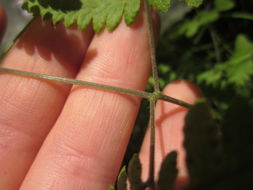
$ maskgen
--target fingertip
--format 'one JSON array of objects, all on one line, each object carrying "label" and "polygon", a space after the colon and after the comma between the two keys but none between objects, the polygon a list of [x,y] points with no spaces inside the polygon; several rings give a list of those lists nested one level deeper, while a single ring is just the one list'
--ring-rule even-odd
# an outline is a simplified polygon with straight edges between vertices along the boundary
[{"label": "fingertip", "polygon": [[174,81],[169,84],[164,88],[163,93],[174,98],[176,98],[191,104],[195,103],[196,99],[202,97],[202,94],[199,88],[193,83],[188,81],[182,80],[177,80],[179,81]]},{"label": "fingertip", "polygon": [[[183,135],[184,118],[187,113],[188,109],[178,105],[164,101],[158,101],[156,108],[155,114],[156,122],[156,142],[155,169],[156,173],[155,174],[157,180],[160,167],[162,161],[168,153],[174,150],[178,152],[177,165],[179,172],[178,177],[176,183],[176,188],[184,187],[188,182],[188,176],[186,167],[185,162],[185,153],[183,145],[184,133]],[[186,102],[190,104],[194,104],[197,99],[202,96],[200,91],[193,83],[182,80],[178,80],[180,81],[175,81],[169,84],[164,88],[163,93],[169,96]],[[143,166],[143,179],[147,179],[149,163],[148,159],[149,155],[150,127],[145,136],[143,144],[141,149],[140,156]]]},{"label": "fingertip", "polygon": [[[159,118],[164,118],[158,127],[160,135],[160,143],[164,143],[164,147],[160,146],[162,151],[163,147],[165,155],[172,150],[176,150],[178,153],[178,162],[177,166],[179,170],[179,174],[176,183],[176,188],[182,188],[186,186],[188,182],[188,174],[185,163],[185,153],[183,145],[184,134],[183,133],[184,119],[186,114],[188,110],[180,106],[171,103],[165,102],[161,102],[158,105],[158,110],[157,110]],[[183,80],[179,80],[173,82],[169,84],[164,88],[163,93],[174,98],[184,101],[190,104],[194,104],[196,100],[203,96],[200,90],[194,83],[187,81]]]},{"label": "fingertip", "polygon": [[4,34],[6,27],[7,24],[6,19],[6,14],[4,9],[0,4],[0,40],[1,40]]}]

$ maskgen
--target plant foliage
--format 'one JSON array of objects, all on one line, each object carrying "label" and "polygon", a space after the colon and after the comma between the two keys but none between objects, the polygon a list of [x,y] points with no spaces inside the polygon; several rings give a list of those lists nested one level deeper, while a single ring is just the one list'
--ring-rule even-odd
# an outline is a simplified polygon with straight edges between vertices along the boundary
[{"label": "plant foliage", "polygon": [[[123,16],[127,25],[131,25],[134,21],[140,9],[141,0],[74,0],[70,1],[62,0],[24,0],[23,8],[32,13],[36,15],[40,15],[44,18],[50,17],[54,25],[63,20],[65,24],[68,28],[69,27],[74,24],[78,25],[79,29],[85,29],[91,23],[92,23],[94,31],[98,33],[105,27],[110,31],[114,30],[117,26],[121,20],[122,16]],[[150,5],[160,11],[167,11],[170,6],[171,0],[149,0]],[[202,1],[200,0],[185,0],[191,6],[199,6]]]},{"label": "plant foliage", "polygon": [[253,185],[252,181],[253,175],[251,171],[253,166],[252,157],[253,159],[253,140],[252,136],[253,128],[253,107],[245,98],[236,98],[231,103],[224,120],[220,126],[215,123],[207,106],[205,103],[198,103],[189,113],[186,118],[185,130],[185,145],[187,157],[186,160],[188,168],[190,180],[187,190],[199,190],[197,189],[214,190],[222,189],[224,190],[247,189],[252,189]]},{"label": "plant foliage", "polygon": [[57,7],[55,1],[45,0],[43,1],[39,0],[29,1],[31,0],[26,0],[23,5],[23,8],[35,14],[38,14],[45,18],[51,17],[53,24],[55,24],[63,20],[67,28],[77,22],[79,29],[85,29],[92,21],[94,31],[99,32],[106,26],[110,31],[114,29],[119,23],[123,14],[125,20],[128,25],[132,23],[135,19],[140,8],[140,0],[105,0],[77,0],[73,1],[76,6],[68,6],[68,4],[72,4],[72,1],[62,1],[58,4],[62,5]]},{"label": "plant foliage", "polygon": [[[235,98],[231,103],[224,119],[221,125],[216,122],[213,118],[208,104],[203,100],[198,101],[189,112],[185,118],[184,135],[185,136],[184,145],[186,153],[186,161],[189,177],[189,184],[180,190],[233,190],[244,189],[249,190],[253,189],[253,176],[252,172],[253,168],[253,113],[253,106],[246,98]],[[174,190],[179,188],[175,187],[178,172],[176,166],[176,162],[177,152],[171,152],[164,160],[161,167],[157,184],[159,190]],[[131,189],[143,189],[142,183],[140,178],[141,166],[137,155],[134,155],[129,166],[129,180],[131,184]],[[118,190],[122,190],[124,189],[118,188]]]},{"label": "plant foliage", "polygon": [[[166,28],[164,28],[158,48],[158,66],[160,77],[160,84],[163,86],[172,80],[184,79],[192,81],[200,87],[204,95],[211,103],[216,119],[221,120],[228,105],[235,94],[247,98],[252,99],[253,95],[252,86],[253,72],[253,54],[252,49],[253,37],[252,33],[249,29],[253,24],[252,19],[253,1],[231,0],[215,0],[213,1],[205,1],[203,6],[196,10],[192,9],[187,12],[182,12],[180,18],[172,22],[173,24]],[[165,19],[172,19],[173,15],[185,9],[182,5],[178,5],[180,8],[170,11]]]},{"label": "plant foliage", "polygon": [[161,165],[160,171],[159,172],[159,176],[157,184],[159,190],[171,190],[175,189],[175,184],[178,172],[176,164],[177,164],[177,160],[176,162],[177,156],[177,152],[174,151],[174,152],[169,153],[163,161]]}]

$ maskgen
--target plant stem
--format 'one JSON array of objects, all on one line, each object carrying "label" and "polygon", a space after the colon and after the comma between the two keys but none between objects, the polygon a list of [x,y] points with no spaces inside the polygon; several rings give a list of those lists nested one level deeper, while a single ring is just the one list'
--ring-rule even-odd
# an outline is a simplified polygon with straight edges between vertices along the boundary
[{"label": "plant stem", "polygon": [[146,21],[148,29],[147,32],[148,32],[148,36],[149,42],[150,52],[152,68],[152,74],[154,81],[154,91],[156,92],[160,92],[158,76],[158,71],[156,61],[156,53],[155,42],[154,37],[155,37],[153,25],[152,18],[152,11],[150,5],[148,4],[148,0],[144,0],[145,11],[146,15]]},{"label": "plant stem", "polygon": [[120,93],[125,94],[137,96],[148,99],[152,96],[152,93],[141,91],[124,88],[95,83],[68,78],[55,76],[42,74],[29,72],[11,69],[5,68],[0,68],[0,72],[10,73],[13,74],[30,77],[44,79],[48,80],[53,81],[61,82],[70,84],[77,85],[94,88],[98,89],[111,91]]},{"label": "plant stem", "polygon": [[190,108],[189,109],[193,106],[192,105],[185,102],[169,96],[162,94],[157,98],[160,100],[162,100],[172,103],[182,106],[186,108]]},{"label": "plant stem", "polygon": [[221,53],[219,47],[219,45],[216,38],[214,29],[211,27],[210,28],[210,33],[214,47],[216,59],[216,60],[219,64],[221,61]]},{"label": "plant stem", "polygon": [[[138,96],[149,100],[153,97],[154,97],[153,93],[124,88],[114,86],[106,85],[95,83],[68,78],[50,75],[35,73],[24,71],[17,70],[6,68],[0,68],[0,72],[13,74],[28,77],[43,79],[53,81],[82,86],[87,87],[110,91],[136,96]],[[189,107],[193,106],[185,102],[166,95],[160,93],[159,96],[155,96],[154,100],[162,100],[170,102],[187,108],[191,108]]]},{"label": "plant stem", "polygon": [[148,0],[144,0],[145,11],[146,15],[146,19],[148,38],[149,40],[150,54],[152,69],[152,74],[154,81],[154,91],[152,94],[153,96],[149,99],[150,103],[150,123],[151,127],[150,138],[150,143],[149,164],[149,169],[148,186],[152,189],[150,190],[155,190],[155,182],[154,178],[155,168],[155,105],[158,98],[160,94],[160,90],[158,76],[158,72],[156,60],[156,53],[154,35],[154,31],[152,19],[152,11],[150,6]]},{"label": "plant stem", "polygon": [[213,34],[215,38],[217,41],[217,43],[221,45],[222,47],[223,45],[224,50],[225,50],[229,53],[230,57],[233,53],[233,50],[231,48],[227,43],[226,45],[226,41],[225,43],[223,39],[222,41],[222,39],[215,30],[213,30]]},{"label": "plant stem", "polygon": [[152,99],[150,101],[150,123],[151,127],[150,136],[150,145],[149,162],[149,173],[148,184],[151,189],[151,190],[155,190],[154,174],[155,172],[155,108],[156,100]]}]

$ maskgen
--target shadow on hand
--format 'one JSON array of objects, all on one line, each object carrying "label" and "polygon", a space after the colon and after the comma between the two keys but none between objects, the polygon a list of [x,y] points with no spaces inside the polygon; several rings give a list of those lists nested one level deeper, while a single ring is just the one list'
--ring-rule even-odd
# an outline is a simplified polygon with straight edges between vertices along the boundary
[{"label": "shadow on hand", "polygon": [[32,55],[38,53],[40,57],[47,61],[48,64],[54,58],[61,64],[68,69],[74,68],[78,69],[84,57],[85,49],[85,44],[89,44],[84,41],[90,40],[91,37],[88,37],[90,32],[87,30],[80,35],[80,32],[74,29],[75,28],[66,29],[62,23],[55,26],[52,25],[50,21],[45,21],[40,18],[36,18],[29,28],[24,33],[18,41],[16,47],[20,49],[24,48],[27,54]]}]

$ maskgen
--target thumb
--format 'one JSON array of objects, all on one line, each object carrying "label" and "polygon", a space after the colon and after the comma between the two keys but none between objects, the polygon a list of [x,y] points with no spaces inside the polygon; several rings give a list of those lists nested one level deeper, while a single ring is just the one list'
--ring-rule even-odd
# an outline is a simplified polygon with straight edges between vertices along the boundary
[{"label": "thumb", "polygon": [[[157,181],[160,166],[162,161],[168,153],[175,150],[178,154],[177,162],[177,166],[179,171],[178,175],[177,186],[183,187],[187,182],[187,172],[185,164],[185,155],[183,145],[183,134],[184,118],[188,111],[188,109],[182,107],[168,102],[163,101],[159,101],[156,106],[155,115],[156,113],[156,125],[155,154],[155,177]],[[170,84],[166,86],[163,93],[172,97],[179,99],[191,104],[193,104],[200,95],[199,91],[192,83],[184,81],[178,81]],[[148,177],[149,163],[149,154],[150,132],[150,127],[149,127],[145,136],[140,153],[140,159],[142,163],[142,169],[143,167],[142,176],[143,180],[146,181]]]}]

